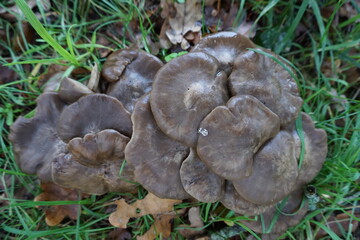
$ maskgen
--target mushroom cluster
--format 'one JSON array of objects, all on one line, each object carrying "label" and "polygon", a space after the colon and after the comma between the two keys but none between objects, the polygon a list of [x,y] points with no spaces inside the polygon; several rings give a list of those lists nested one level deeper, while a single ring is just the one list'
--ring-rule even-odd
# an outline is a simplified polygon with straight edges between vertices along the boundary
[{"label": "mushroom cluster", "polygon": [[[306,113],[300,113],[302,101],[290,67],[274,54],[267,50],[259,49],[246,37],[230,32],[222,32],[203,38],[191,52],[176,58],[165,64],[154,56],[140,51],[128,50],[119,50],[109,56],[103,67],[101,84],[95,91],[71,79],[63,79],[58,92],[44,93],[39,97],[35,116],[31,119],[19,118],[12,127],[10,136],[13,146],[16,160],[23,171],[32,174],[37,174],[42,181],[52,181],[64,187],[75,188],[87,193],[100,194],[110,191],[133,191],[136,182],[160,198],[183,199],[192,198],[202,202],[213,202],[220,201],[223,205],[239,214],[252,216],[260,214],[273,214],[277,204],[289,197],[288,211],[295,211],[302,201],[301,189],[317,175],[326,157],[327,150],[325,130],[315,129],[312,119]],[[245,223],[252,227],[255,222]]]}]

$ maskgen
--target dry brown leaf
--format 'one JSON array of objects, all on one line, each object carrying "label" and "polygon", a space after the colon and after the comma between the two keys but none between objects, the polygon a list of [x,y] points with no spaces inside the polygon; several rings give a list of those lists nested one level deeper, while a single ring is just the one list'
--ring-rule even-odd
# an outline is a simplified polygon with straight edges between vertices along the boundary
[{"label": "dry brown leaf", "polygon": [[190,43],[188,41],[184,36],[190,32],[197,33],[201,31],[201,25],[200,20],[202,19],[201,4],[201,0],[189,0],[184,3],[177,3],[170,0],[161,0],[161,6],[163,10],[161,14],[163,18],[165,18],[166,25],[166,29],[163,29],[168,40],[174,45],[181,44],[182,49],[186,49],[190,47]]},{"label": "dry brown leaf", "polygon": [[117,228],[115,229],[109,233],[109,234],[106,238],[106,240],[131,240],[132,238],[132,236],[130,232],[125,229],[121,229]]},{"label": "dry brown leaf", "polygon": [[[43,193],[35,197],[34,201],[73,201],[78,200],[78,196],[77,191],[70,189],[63,188],[53,183],[42,183],[41,186]],[[76,219],[79,208],[79,205],[53,205],[45,208],[45,220],[48,226],[53,226],[57,225],[67,216],[72,219]]]},{"label": "dry brown leaf", "polygon": [[171,220],[177,215],[173,214],[160,214],[155,216],[155,221],[153,225],[150,228],[144,235],[137,237],[137,240],[152,240],[160,236],[160,239],[167,238],[169,238],[171,234]]},{"label": "dry brown leaf", "polygon": [[130,205],[126,203],[124,199],[117,200],[116,202],[117,208],[115,212],[110,215],[109,220],[112,225],[121,228],[127,228],[127,224],[130,218],[135,217],[140,217],[149,214],[155,215],[162,214],[168,214],[173,212],[173,205],[183,202],[181,200],[167,199],[162,199],[157,197],[150,192],[144,199],[136,201],[136,202]]},{"label": "dry brown leaf", "polygon": [[179,229],[178,232],[183,236],[186,238],[192,238],[201,234],[205,231],[197,229],[204,227],[204,224],[200,216],[200,208],[198,207],[193,207],[189,209],[188,216],[190,223],[190,225],[179,225],[179,227],[183,227],[183,229]]}]

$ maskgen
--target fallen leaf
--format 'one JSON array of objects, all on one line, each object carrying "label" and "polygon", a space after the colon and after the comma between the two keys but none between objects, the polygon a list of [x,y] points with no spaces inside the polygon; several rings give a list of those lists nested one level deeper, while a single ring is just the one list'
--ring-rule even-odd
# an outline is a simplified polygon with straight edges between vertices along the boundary
[{"label": "fallen leaf", "polygon": [[10,67],[4,66],[0,66],[0,73],[1,71],[0,80],[0,84],[3,84],[15,81],[18,77],[17,73],[12,69]]},{"label": "fallen leaf", "polygon": [[151,193],[149,193],[144,199],[136,201],[136,202],[130,205],[125,202],[125,199],[122,199],[115,201],[117,208],[115,212],[110,215],[109,220],[112,225],[116,227],[123,228],[127,228],[127,224],[130,218],[136,217],[137,218],[149,214],[155,215],[162,214],[170,214],[173,210],[174,205],[182,202],[181,200],[167,199],[162,199],[157,197]]},{"label": "fallen leaf", "polygon": [[183,236],[186,238],[192,238],[196,236],[200,235],[204,233],[204,230],[199,230],[199,229],[204,227],[204,224],[200,216],[200,208],[198,207],[193,207],[189,209],[188,216],[190,224],[191,225],[181,225],[177,226],[181,229],[178,229],[178,232]]},{"label": "fallen leaf", "polygon": [[132,238],[132,236],[130,232],[125,229],[117,228],[115,229],[109,233],[109,234],[106,238],[106,240],[131,240]]},{"label": "fallen leaf", "polygon": [[160,214],[155,216],[155,221],[153,225],[150,228],[144,235],[137,237],[137,240],[152,240],[158,237],[161,239],[165,238],[169,238],[171,234],[171,220],[177,215],[175,214]]},{"label": "fallen leaf", "polygon": [[[181,44],[182,49],[186,49],[190,47],[190,43],[184,36],[191,32],[196,33],[200,32],[201,28],[202,11],[201,0],[195,0],[187,1],[184,3],[178,3],[171,0],[161,0],[161,6],[163,9],[161,16],[165,19],[162,31],[164,31],[166,36],[170,42],[174,45]],[[194,38],[192,39],[197,39],[194,33]],[[164,30],[164,25],[166,27]],[[192,38],[190,35],[190,39]]]},{"label": "fallen leaf", "polygon": [[[35,197],[34,201],[73,201],[78,200],[78,195],[76,190],[63,188],[56,184],[52,183],[42,183],[41,186],[43,193]],[[77,214],[79,210],[79,205],[73,205],[60,205],[44,206],[45,210],[45,220],[48,226],[55,226],[59,224],[66,216],[72,219],[77,219]]]}]

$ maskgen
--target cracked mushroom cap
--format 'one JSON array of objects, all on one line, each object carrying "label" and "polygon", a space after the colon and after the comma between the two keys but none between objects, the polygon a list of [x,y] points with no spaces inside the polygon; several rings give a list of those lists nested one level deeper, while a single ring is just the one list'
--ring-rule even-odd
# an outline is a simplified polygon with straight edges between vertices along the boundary
[{"label": "cracked mushroom cap", "polygon": [[65,103],[61,101],[57,93],[49,93],[51,92],[40,95],[37,101],[36,113],[34,117],[29,119],[21,117],[19,117],[11,127],[9,138],[12,144],[16,162],[25,173],[30,174],[36,174],[42,182],[52,182],[51,175],[51,163],[56,156],[61,153],[66,151],[66,145],[59,137],[56,131],[56,127],[60,114],[65,107]]},{"label": "cracked mushroom cap", "polygon": [[141,184],[146,189],[161,198],[181,199],[185,199],[189,197],[181,183],[179,171],[182,163],[189,153],[189,149],[180,143],[171,139],[162,132],[158,127],[152,114],[150,107],[150,96],[148,94],[138,100],[136,104],[131,118],[133,123],[133,134],[130,141],[127,145],[125,151],[125,158],[134,168],[135,180]]},{"label": "cracked mushroom cap", "polygon": [[298,174],[298,164],[295,152],[295,143],[292,135],[285,131],[280,131],[275,137],[270,140],[255,154],[254,158],[253,171],[252,175],[244,179],[233,181],[234,186],[237,192],[246,200],[257,204],[268,205],[276,203],[285,197],[294,190],[294,188]]},{"label": "cracked mushroom cap", "polygon": [[238,34],[234,32],[220,32],[218,33],[209,35],[203,38],[194,48],[191,52],[204,52],[214,57],[221,63],[222,69],[228,73],[230,73],[232,68],[233,63],[236,57],[237,56],[248,48],[254,48],[256,47],[254,43],[246,37],[242,35]]},{"label": "cracked mushroom cap", "polygon": [[71,153],[63,154],[58,155],[51,165],[52,171],[52,177],[55,183],[61,186],[69,188],[77,189],[84,193],[100,195],[109,192],[135,192],[137,185],[134,183],[133,168],[128,165],[123,166],[123,159],[115,161],[104,161],[101,165],[93,166],[88,166],[82,165]]},{"label": "cracked mushroom cap", "polygon": [[227,86],[227,78],[225,73],[219,69],[220,65],[218,61],[213,57],[201,52],[196,53],[188,53],[172,60],[161,68],[156,75],[154,82],[150,100],[151,108],[158,126],[165,134],[189,147],[195,146],[197,140],[199,124],[206,115],[215,107],[226,103],[228,99]]},{"label": "cracked mushroom cap", "polygon": [[237,192],[233,185],[230,181],[227,181],[225,185],[225,189],[224,194],[220,200],[223,205],[227,208],[239,214],[250,216],[253,216],[261,214],[273,207],[273,205],[265,205],[257,204],[250,202],[246,200],[240,195]]},{"label": "cracked mushroom cap", "polygon": [[[304,203],[303,194],[302,190],[297,190],[289,195],[288,201],[284,200],[284,205],[282,208],[282,202],[278,203],[276,207],[271,208],[262,214],[262,216],[259,216],[257,221],[250,221],[240,220],[241,222],[252,230],[258,233],[267,233],[271,232],[272,234],[285,232],[289,228],[294,226],[302,220],[306,214],[308,209],[307,204],[308,203]],[[269,229],[273,220],[277,215],[277,219],[272,229]],[[264,230],[262,226],[266,226]]]},{"label": "cracked mushroom cap", "polygon": [[150,91],[152,86],[153,80],[157,72],[164,64],[156,57],[143,51],[123,50],[119,50],[110,55],[103,68],[103,75],[105,79],[111,82],[107,90],[107,94],[116,98],[121,102],[128,111],[132,112],[135,104],[138,99],[146,93]]},{"label": "cracked mushroom cap", "polygon": [[252,95],[258,99],[273,112],[279,116],[281,123],[281,128],[294,122],[297,117],[303,102],[299,95],[299,91],[296,83],[287,70],[286,70],[278,63],[269,57],[259,53],[250,50],[240,54],[235,60],[233,70],[229,77],[229,86],[232,95],[243,95],[241,94]]},{"label": "cracked mushroom cap", "polygon": [[218,106],[210,113],[205,118],[200,124],[200,128],[208,133],[199,136],[197,147],[197,152],[201,160],[216,174],[226,179],[235,180],[241,179],[251,176],[253,169],[253,156],[265,142],[278,133],[280,126],[279,118],[256,98],[248,95],[242,95],[231,98],[225,106]]},{"label": "cracked mushroom cap", "polygon": [[[321,169],[326,158],[327,152],[327,136],[326,132],[322,129],[316,129],[312,120],[310,116],[305,113],[302,113],[302,125],[304,137],[305,148],[305,152],[297,180],[297,184],[299,188],[310,182],[314,179]],[[301,145],[298,135],[297,131],[292,131],[293,135],[296,140]]]},{"label": "cracked mushroom cap", "polygon": [[57,131],[60,137],[63,141],[67,142],[76,137],[83,137],[89,133],[96,133],[105,129],[113,129],[126,136],[131,136],[132,130],[132,125],[130,117],[130,114],[117,99],[103,94],[93,94],[82,97],[74,103],[70,105],[61,113],[58,125],[57,126]]},{"label": "cracked mushroom cap", "polygon": [[81,83],[75,80],[74,80],[67,77],[61,81],[60,86],[58,92],[60,99],[65,102],[70,104],[76,101],[81,97],[93,93],[88,87]]},{"label": "cracked mushroom cap", "polygon": [[190,149],[190,155],[186,158],[182,164],[180,171],[181,180],[182,184],[187,192],[193,197],[199,201],[204,202],[215,202],[219,200],[222,196],[224,192],[224,188],[225,180],[211,171],[198,157],[195,149]]}]

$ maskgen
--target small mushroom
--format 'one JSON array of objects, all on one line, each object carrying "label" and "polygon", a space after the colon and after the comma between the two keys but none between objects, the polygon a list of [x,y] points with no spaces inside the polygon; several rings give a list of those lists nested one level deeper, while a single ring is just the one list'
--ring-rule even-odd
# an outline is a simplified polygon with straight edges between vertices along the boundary
[{"label": "small mushroom", "polygon": [[233,70],[229,77],[229,86],[232,95],[243,95],[241,94],[252,95],[258,99],[273,112],[279,116],[281,123],[281,128],[294,122],[298,115],[303,101],[299,95],[297,84],[288,71],[283,68],[280,64],[265,55],[249,50],[242,53],[235,60]]},{"label": "small mushroom", "polygon": [[[285,231],[289,228],[299,223],[303,218],[307,212],[308,208],[306,203],[304,203],[303,195],[302,190],[298,190],[289,195],[288,199],[283,200],[284,202],[279,203],[265,212],[260,216],[258,216],[258,221],[250,221],[240,220],[241,222],[252,230],[259,233],[267,233],[271,232],[273,234],[286,232]],[[275,224],[271,228],[272,221],[275,221]],[[265,229],[262,229],[264,225]]]},{"label": "small mushroom", "polygon": [[81,97],[93,93],[88,87],[77,81],[66,77],[61,81],[58,93],[61,100],[67,103],[72,103],[76,101]]},{"label": "small mushroom", "polygon": [[132,112],[136,101],[143,95],[151,90],[152,83],[156,73],[164,64],[156,57],[145,52],[129,50],[120,50],[113,53],[104,64],[103,75],[108,81],[112,82],[107,89],[107,94],[116,98],[121,102],[128,111]]},{"label": "small mushroom", "polygon": [[107,161],[116,161],[124,159],[124,150],[126,145],[129,141],[129,138],[114,130],[110,129],[106,129],[95,134],[94,133],[86,134],[83,139],[78,137],[72,139],[68,144],[68,149],[74,156],[78,162],[86,166],[97,166]]},{"label": "small mushroom", "polygon": [[236,57],[243,52],[248,48],[255,48],[255,44],[250,40],[246,37],[241,35],[234,32],[221,32],[209,35],[204,38],[193,48],[192,52],[204,52],[216,58],[220,62],[221,66],[220,68],[229,74],[232,69],[233,63]]},{"label": "small mushroom", "polygon": [[224,192],[224,186],[225,180],[212,172],[198,157],[195,150],[191,148],[190,155],[183,161],[180,171],[181,181],[186,191],[192,196],[199,201],[204,202],[215,202],[219,200],[222,196]]},{"label": "small mushroom", "polygon": [[52,171],[52,177],[55,183],[61,186],[69,188],[77,189],[84,193],[100,195],[109,192],[132,192],[136,191],[136,185],[134,182],[133,170],[131,166],[127,165],[123,166],[123,160],[113,161],[105,161],[100,165],[92,167],[83,165],[70,153],[64,154],[65,153],[58,155],[51,165]]},{"label": "small mushroom", "polygon": [[246,178],[252,174],[253,168],[253,156],[263,144],[277,133],[280,127],[280,122],[278,117],[258,100],[255,97],[247,95],[240,95],[230,99],[226,105],[217,107],[210,113],[205,118],[200,125],[200,129],[206,129],[208,134],[199,136],[197,147],[197,152],[201,160],[216,174],[226,179],[235,180]]},{"label": "small mushroom", "polygon": [[298,174],[298,164],[295,152],[295,145],[294,140],[291,134],[285,131],[280,131],[276,136],[263,145],[261,149],[255,154],[254,159],[253,171],[252,175],[244,179],[233,181],[234,186],[237,192],[245,199],[253,203],[265,205],[273,204],[281,200],[293,191]]},{"label": "small mushroom", "polygon": [[56,131],[56,127],[61,111],[66,107],[65,103],[61,101],[57,93],[50,92],[40,95],[37,101],[36,113],[34,117],[29,119],[22,117],[18,118],[15,123],[11,126],[9,138],[12,143],[15,160],[24,172],[30,174],[36,174],[42,182],[51,182],[51,162],[59,154],[66,151],[66,145],[59,137]]},{"label": "small mushroom", "polygon": [[223,105],[227,102],[228,98],[226,83],[227,78],[225,73],[219,69],[220,64],[215,58],[202,52],[196,53],[188,53],[172,60],[161,68],[156,75],[153,85],[150,102],[152,111],[158,126],[165,134],[189,147],[194,147],[198,136],[198,130],[201,120],[216,106]]},{"label": "small mushroom", "polygon": [[61,113],[58,125],[57,126],[57,131],[60,137],[63,141],[67,142],[76,137],[83,137],[89,133],[96,133],[105,129],[113,129],[126,136],[131,136],[132,130],[132,125],[130,117],[130,114],[117,99],[103,94],[93,94],[82,97],[74,103],[70,105]]},{"label": "small mushroom", "polygon": [[239,214],[250,216],[253,216],[261,214],[273,207],[273,205],[265,205],[257,204],[250,202],[246,200],[240,195],[237,192],[233,185],[230,181],[227,181],[225,185],[225,189],[224,194],[220,201],[227,208]]},{"label": "small mushroom", "polygon": [[189,149],[183,145],[171,139],[162,132],[158,127],[155,121],[150,108],[150,98],[149,94],[141,98],[137,103],[131,117],[133,124],[133,134],[130,141],[127,145],[125,151],[125,157],[130,164],[135,167],[135,178],[144,188],[161,198],[184,199],[189,197],[181,184],[180,175],[180,168],[182,163],[189,153]]}]

